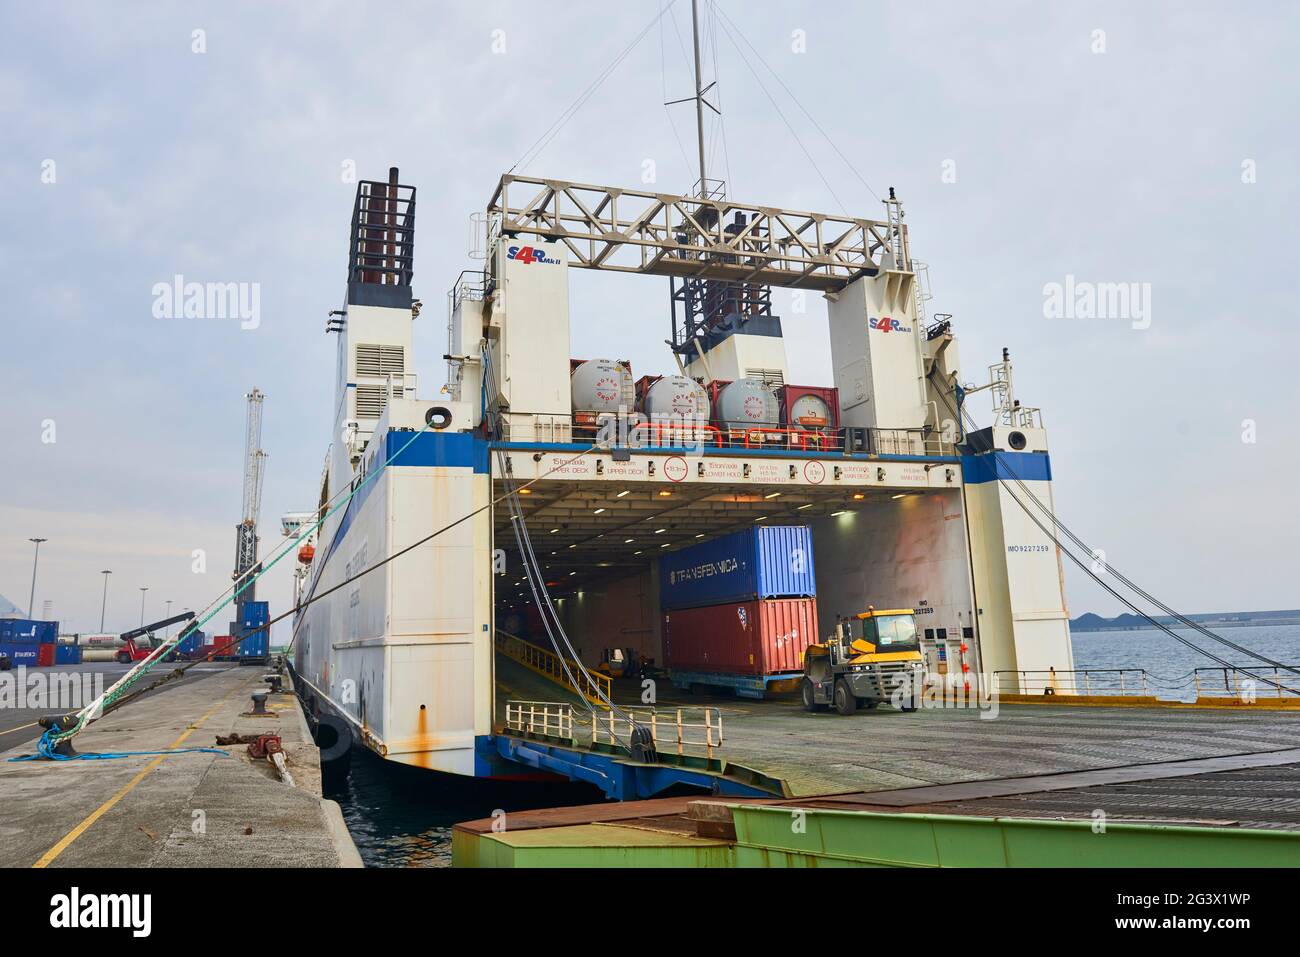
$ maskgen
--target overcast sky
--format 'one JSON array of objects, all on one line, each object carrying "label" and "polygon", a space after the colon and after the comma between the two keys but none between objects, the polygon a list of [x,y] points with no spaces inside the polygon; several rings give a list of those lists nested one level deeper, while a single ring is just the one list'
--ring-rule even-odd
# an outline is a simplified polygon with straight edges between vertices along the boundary
[{"label": "overcast sky", "polygon": [[[167,601],[197,608],[228,585],[241,492],[244,392],[265,391],[263,547],[278,536],[278,515],[313,505],[331,421],[334,340],[323,332],[326,313],[342,302],[353,165],[362,178],[382,178],[391,164],[420,189],[414,285],[427,306],[415,330],[422,392],[432,396],[444,379],[445,293],[467,260],[468,222],[508,170],[659,12],[662,0],[613,3],[7,3],[0,14],[0,260],[6,298],[0,361],[0,593],[25,608],[31,583],[32,536],[44,537],[36,593],[72,631],[98,630],[103,569],[112,569],[106,626],[115,631],[139,622],[142,585],[151,621]],[[1019,399],[1045,410],[1061,517],[1119,568],[1172,605],[1187,612],[1300,607],[1296,557],[1299,388],[1295,385],[1300,14],[1289,3],[718,3],[755,49],[742,59],[726,29],[706,36],[706,73],[717,74],[726,130],[710,129],[709,151],[736,199],[876,218],[889,185],[905,200],[914,256],[930,265],[934,310],[954,314],[967,381],[982,381],[1004,345],[1012,350]],[[679,0],[522,172],[636,188],[650,159],[661,190],[686,193],[695,179],[691,107],[661,104],[689,94],[689,2]],[[630,358],[637,374],[669,371],[667,281],[572,271],[574,354]],[[258,283],[261,324],[153,316],[153,286],[180,274],[192,281]],[[1149,318],[1048,318],[1044,286],[1077,282],[1150,284]],[[779,293],[795,381],[831,381],[824,302],[795,317]],[[1069,570],[1071,612],[1123,610]],[[291,598],[287,575],[277,568],[261,591],[278,613]],[[207,573],[192,572],[193,550],[206,550]],[[970,407],[987,422],[986,395]]]}]

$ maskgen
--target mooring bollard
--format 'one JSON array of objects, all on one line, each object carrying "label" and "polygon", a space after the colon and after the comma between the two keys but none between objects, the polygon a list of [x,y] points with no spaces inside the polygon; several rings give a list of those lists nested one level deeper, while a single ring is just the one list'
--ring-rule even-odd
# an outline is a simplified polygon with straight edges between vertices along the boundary
[{"label": "mooring bollard", "polygon": [[253,705],[251,714],[256,715],[268,715],[269,713],[266,708],[267,692],[256,692],[251,695]]},{"label": "mooring bollard", "polygon": [[[76,713],[57,716],[48,716],[38,719],[38,724],[47,730],[59,733],[74,726],[77,719]],[[71,739],[64,739],[56,744],[53,749],[54,753],[66,757],[71,757],[77,754],[72,745]]]}]

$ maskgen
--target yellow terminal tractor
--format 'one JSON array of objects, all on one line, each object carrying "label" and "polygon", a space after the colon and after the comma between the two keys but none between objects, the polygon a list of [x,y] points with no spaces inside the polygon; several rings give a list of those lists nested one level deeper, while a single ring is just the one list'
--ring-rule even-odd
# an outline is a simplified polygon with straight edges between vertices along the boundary
[{"label": "yellow terminal tractor", "polygon": [[914,712],[923,687],[925,671],[913,609],[876,610],[868,605],[868,610],[853,617],[841,619],[833,636],[824,643],[811,645],[805,650],[802,698],[805,711],[819,711],[832,704],[840,715],[852,715],[859,706],[874,708],[879,702],[889,700],[896,690],[901,692],[901,711]]}]

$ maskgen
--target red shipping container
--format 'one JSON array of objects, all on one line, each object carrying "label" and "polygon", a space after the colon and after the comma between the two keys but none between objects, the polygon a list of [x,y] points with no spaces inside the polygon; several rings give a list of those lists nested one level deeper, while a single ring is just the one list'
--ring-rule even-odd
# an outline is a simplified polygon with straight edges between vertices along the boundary
[{"label": "red shipping container", "polygon": [[645,375],[635,381],[635,408],[639,411],[644,408],[645,395],[654,384],[663,377],[659,375]]},{"label": "red shipping container", "polygon": [[[840,415],[838,390],[833,387],[785,385],[781,391],[781,419],[783,427],[816,430],[828,429],[835,430],[840,427]],[[804,398],[817,401],[808,403],[806,407],[799,409],[792,418],[791,411]]]},{"label": "red shipping container", "polygon": [[803,651],[817,640],[817,610],[815,597],[757,600],[664,612],[664,661],[669,670],[755,676],[803,671]]},{"label": "red shipping container", "polygon": [[55,665],[56,651],[56,644],[52,643],[44,643],[39,646],[37,662],[37,667],[51,667]]}]

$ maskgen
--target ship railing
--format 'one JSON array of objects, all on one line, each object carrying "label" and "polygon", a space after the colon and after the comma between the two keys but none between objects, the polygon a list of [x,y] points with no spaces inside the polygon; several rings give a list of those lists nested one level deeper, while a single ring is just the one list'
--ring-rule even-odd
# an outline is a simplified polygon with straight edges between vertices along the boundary
[{"label": "ship railing", "polygon": [[488,282],[487,273],[481,270],[463,270],[448,293],[449,307],[449,325],[451,317],[463,301],[480,301],[485,300]]},{"label": "ship railing", "polygon": [[722,715],[720,709],[705,707],[666,708],[638,708],[611,710],[592,714],[592,745],[626,746],[635,727],[648,728],[657,750],[673,749],[677,755],[702,752],[710,759],[723,743]]},{"label": "ship railing", "polygon": [[1191,700],[1207,697],[1233,697],[1245,700],[1263,697],[1283,698],[1300,694],[1300,674],[1286,669],[1300,665],[1245,667],[1199,667],[1182,676],[1166,677],[1154,675],[1145,669],[1007,670],[993,672],[998,692],[1031,695],[1152,696],[1168,699]]},{"label": "ship railing", "polygon": [[505,721],[507,730],[518,734],[551,739],[573,744],[575,740],[573,706],[567,703],[511,700],[506,703]]},{"label": "ship railing", "polygon": [[555,444],[570,444],[574,441],[572,416],[568,414],[550,413],[535,413],[506,411],[499,414],[499,428],[497,434],[502,440],[516,442],[531,442]]},{"label": "ship railing", "polygon": [[571,659],[562,658],[553,651],[534,644],[502,630],[497,629],[495,643],[497,650],[536,673],[577,694],[594,704],[603,704],[610,699],[612,684],[608,676],[584,669]]},{"label": "ship railing", "polygon": [[877,455],[952,455],[954,450],[953,441],[944,438],[942,433],[929,429],[912,428],[908,429],[873,428],[868,428],[868,452]]},{"label": "ship railing", "polygon": [[652,450],[656,448],[695,449],[704,454],[712,449],[783,450],[805,453],[865,454],[878,456],[895,455],[933,457],[954,455],[954,439],[940,431],[926,428],[826,427],[810,426],[799,428],[771,426],[746,426],[731,428],[688,419],[647,420],[638,413],[577,412],[570,415],[533,413],[509,411],[501,413],[499,437],[507,441],[594,444],[610,439],[631,450]]},{"label": "ship railing", "polygon": [[385,373],[381,377],[369,376],[357,376],[358,380],[382,378],[385,388],[386,397],[389,403],[394,397],[403,398],[414,398],[418,393],[418,373],[402,372],[404,373]]},{"label": "ship railing", "polygon": [[574,413],[572,431],[575,442],[594,444],[603,443],[611,438],[633,450],[652,450],[658,448],[687,449],[702,448],[709,445],[721,448],[724,443],[719,429],[711,425],[687,419],[656,421],[643,421],[628,419],[621,424],[617,413]]},{"label": "ship railing", "polygon": [[1199,667],[1193,670],[1194,684],[1198,697],[1293,697],[1300,693],[1300,674],[1288,669],[1300,669],[1300,665],[1292,665],[1251,667],[1246,669],[1227,667]]},{"label": "ship railing", "polygon": [[842,451],[843,447],[842,433],[836,430],[819,430],[795,428],[752,427],[741,430],[734,430],[729,434],[730,444],[738,444],[745,448],[785,448],[801,451],[824,452]]},{"label": "ship railing", "polygon": [[1155,693],[1160,681],[1141,668],[1120,669],[1040,670],[1003,670],[994,672],[995,687],[999,692],[1029,695],[1096,695],[1147,696]]},{"label": "ship railing", "polygon": [[710,445],[721,448],[724,444],[723,436],[719,429],[711,425],[694,423],[689,421],[653,421],[639,423],[628,431],[628,447],[640,449],[667,448],[695,448]]}]

